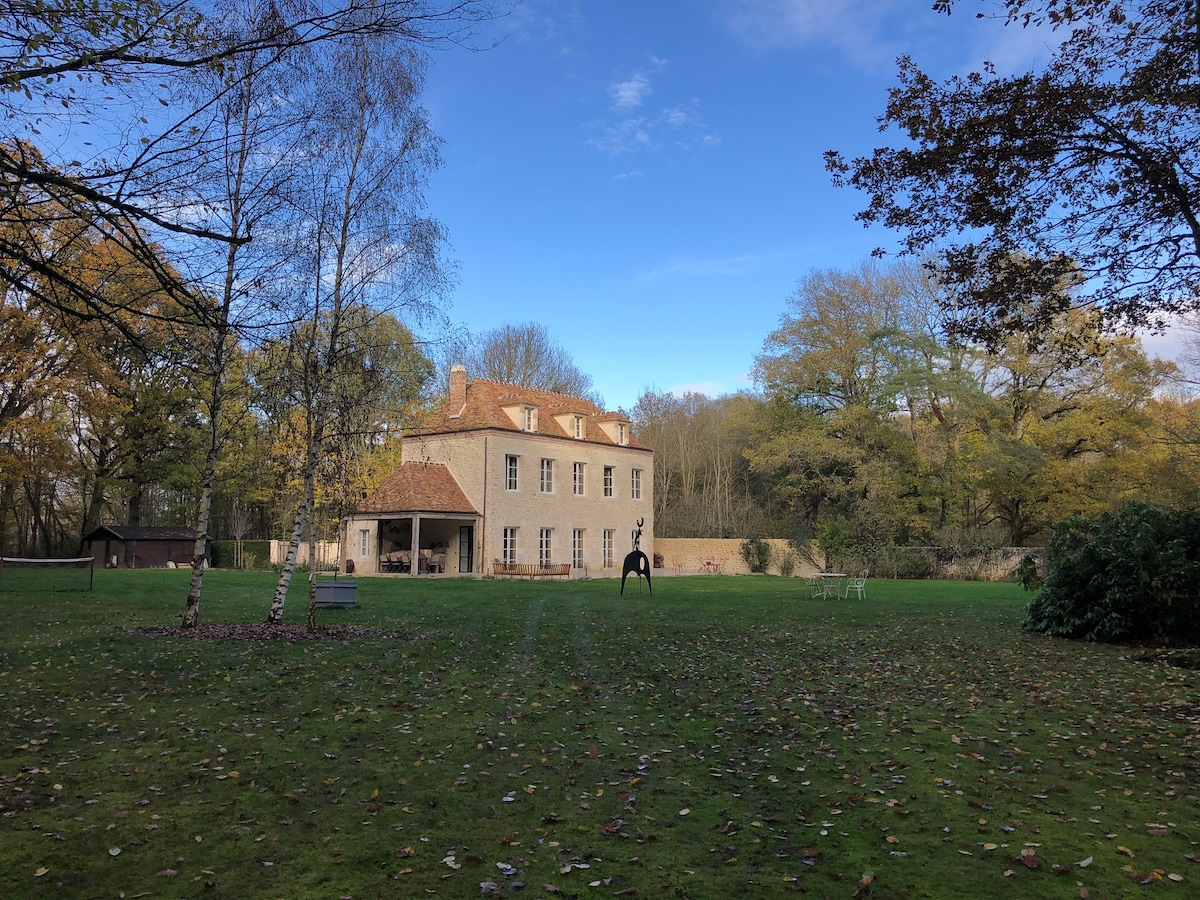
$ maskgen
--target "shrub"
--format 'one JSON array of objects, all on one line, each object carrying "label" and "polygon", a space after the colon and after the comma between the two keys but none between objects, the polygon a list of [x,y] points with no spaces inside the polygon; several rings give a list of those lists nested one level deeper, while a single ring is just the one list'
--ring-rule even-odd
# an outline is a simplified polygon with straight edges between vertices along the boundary
[{"label": "shrub", "polygon": [[778,564],[779,574],[784,577],[790,577],[794,574],[797,563],[795,553],[788,552],[783,555]]},{"label": "shrub", "polygon": [[742,543],[740,549],[741,556],[752,573],[766,573],[771,558],[771,546],[759,536],[755,535]]},{"label": "shrub", "polygon": [[1106,513],[1093,521],[1076,515],[1056,526],[1047,549],[1047,575],[1041,591],[1026,608],[1028,628],[1048,635],[1107,642],[1142,641],[1158,644],[1189,643],[1200,639],[1200,513],[1167,510],[1132,501],[1115,513]]},{"label": "shrub", "polygon": [[1013,571],[1013,581],[1021,586],[1025,591],[1038,591],[1044,582],[1039,568],[1037,556],[1034,552],[1027,552],[1022,557]]}]

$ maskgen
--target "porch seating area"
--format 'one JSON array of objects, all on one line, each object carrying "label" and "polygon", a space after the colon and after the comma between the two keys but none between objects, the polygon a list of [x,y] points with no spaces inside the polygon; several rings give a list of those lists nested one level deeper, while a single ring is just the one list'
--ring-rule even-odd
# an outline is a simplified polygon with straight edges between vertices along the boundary
[{"label": "porch seating area", "polygon": [[[442,552],[435,552],[431,549],[420,549],[417,555],[417,574],[444,573],[446,569],[446,554]],[[398,550],[384,554],[381,558],[382,572],[396,574],[411,573],[412,557],[411,551],[405,550]]]}]

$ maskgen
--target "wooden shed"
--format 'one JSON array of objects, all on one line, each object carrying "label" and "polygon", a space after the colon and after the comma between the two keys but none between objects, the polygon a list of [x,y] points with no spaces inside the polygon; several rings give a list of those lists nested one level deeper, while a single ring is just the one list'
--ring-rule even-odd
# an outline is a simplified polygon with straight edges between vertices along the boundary
[{"label": "wooden shed", "polygon": [[[129,526],[107,525],[96,528],[84,538],[86,552],[96,558],[97,564],[107,568],[135,569],[148,568],[191,567],[197,533],[194,529],[180,526]],[[210,559],[210,553],[206,546],[205,558]]]}]

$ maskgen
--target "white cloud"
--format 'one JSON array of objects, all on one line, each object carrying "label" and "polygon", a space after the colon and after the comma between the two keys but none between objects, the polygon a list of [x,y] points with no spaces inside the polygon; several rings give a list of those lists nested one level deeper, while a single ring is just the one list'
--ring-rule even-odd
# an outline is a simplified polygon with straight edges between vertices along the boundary
[{"label": "white cloud", "polygon": [[619,110],[627,110],[639,107],[653,90],[649,80],[644,74],[639,73],[627,80],[613,84],[609,90],[612,97],[614,107]]},{"label": "white cloud", "polygon": [[753,387],[753,383],[748,373],[739,373],[724,380],[709,380],[681,383],[668,388],[666,392],[678,397],[682,397],[690,393],[702,394],[710,398],[715,398],[745,390]]},{"label": "white cloud", "polygon": [[547,41],[560,44],[560,54],[570,55],[571,51],[566,42],[573,40],[584,30],[586,21],[578,0],[525,0],[519,4],[515,4],[499,22],[503,32],[523,41]]},{"label": "white cloud", "polygon": [[721,142],[717,136],[709,134],[698,113],[698,101],[693,100],[688,104],[678,104],[662,108],[654,115],[648,111],[638,116],[629,115],[621,118],[595,120],[588,126],[595,134],[587,143],[613,156],[638,151],[656,151],[667,143],[685,149],[715,145]]},{"label": "white cloud", "polygon": [[658,146],[647,127],[646,119],[639,117],[630,117],[611,122],[597,122],[590,125],[598,133],[587,142],[610,155],[619,155],[641,149],[654,149]]},{"label": "white cloud", "polygon": [[725,392],[725,387],[723,383],[718,381],[698,381],[696,382],[684,383],[670,387],[667,392],[677,397],[682,397],[688,394],[701,394],[711,398]]},{"label": "white cloud", "polygon": [[959,4],[951,16],[934,12],[931,3],[904,0],[726,0],[719,15],[725,27],[745,44],[765,50],[823,47],[834,47],[842,58],[858,68],[877,71],[892,69],[896,58],[907,53],[936,77],[977,69],[984,59],[994,62],[1000,73],[1022,71],[1045,60],[1062,37],[1046,28],[1025,28],[1015,24],[1006,26],[1002,18],[977,18],[968,4]]},{"label": "white cloud", "polygon": [[640,170],[635,169],[617,174],[612,177],[612,180],[618,182],[644,178],[644,173]]},{"label": "white cloud", "polygon": [[691,111],[685,107],[681,106],[676,106],[663,109],[663,119],[665,123],[673,127],[681,127],[688,124],[693,121]]},{"label": "white cloud", "polygon": [[882,63],[890,64],[897,54],[890,43],[894,32],[888,23],[899,8],[912,15],[913,0],[795,0],[731,0],[724,14],[725,26],[744,42],[764,48],[792,47],[820,43],[836,46],[846,55],[861,65],[874,67]]}]

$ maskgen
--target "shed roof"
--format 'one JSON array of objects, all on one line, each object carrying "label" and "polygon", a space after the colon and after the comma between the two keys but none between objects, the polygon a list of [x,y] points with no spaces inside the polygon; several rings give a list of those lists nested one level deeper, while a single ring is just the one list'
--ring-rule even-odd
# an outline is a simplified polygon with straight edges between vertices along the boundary
[{"label": "shed roof", "polygon": [[114,539],[125,542],[136,541],[176,541],[180,540],[195,541],[198,533],[192,528],[181,526],[140,526],[118,525],[103,525],[94,529],[84,537],[85,542],[101,539]]}]

